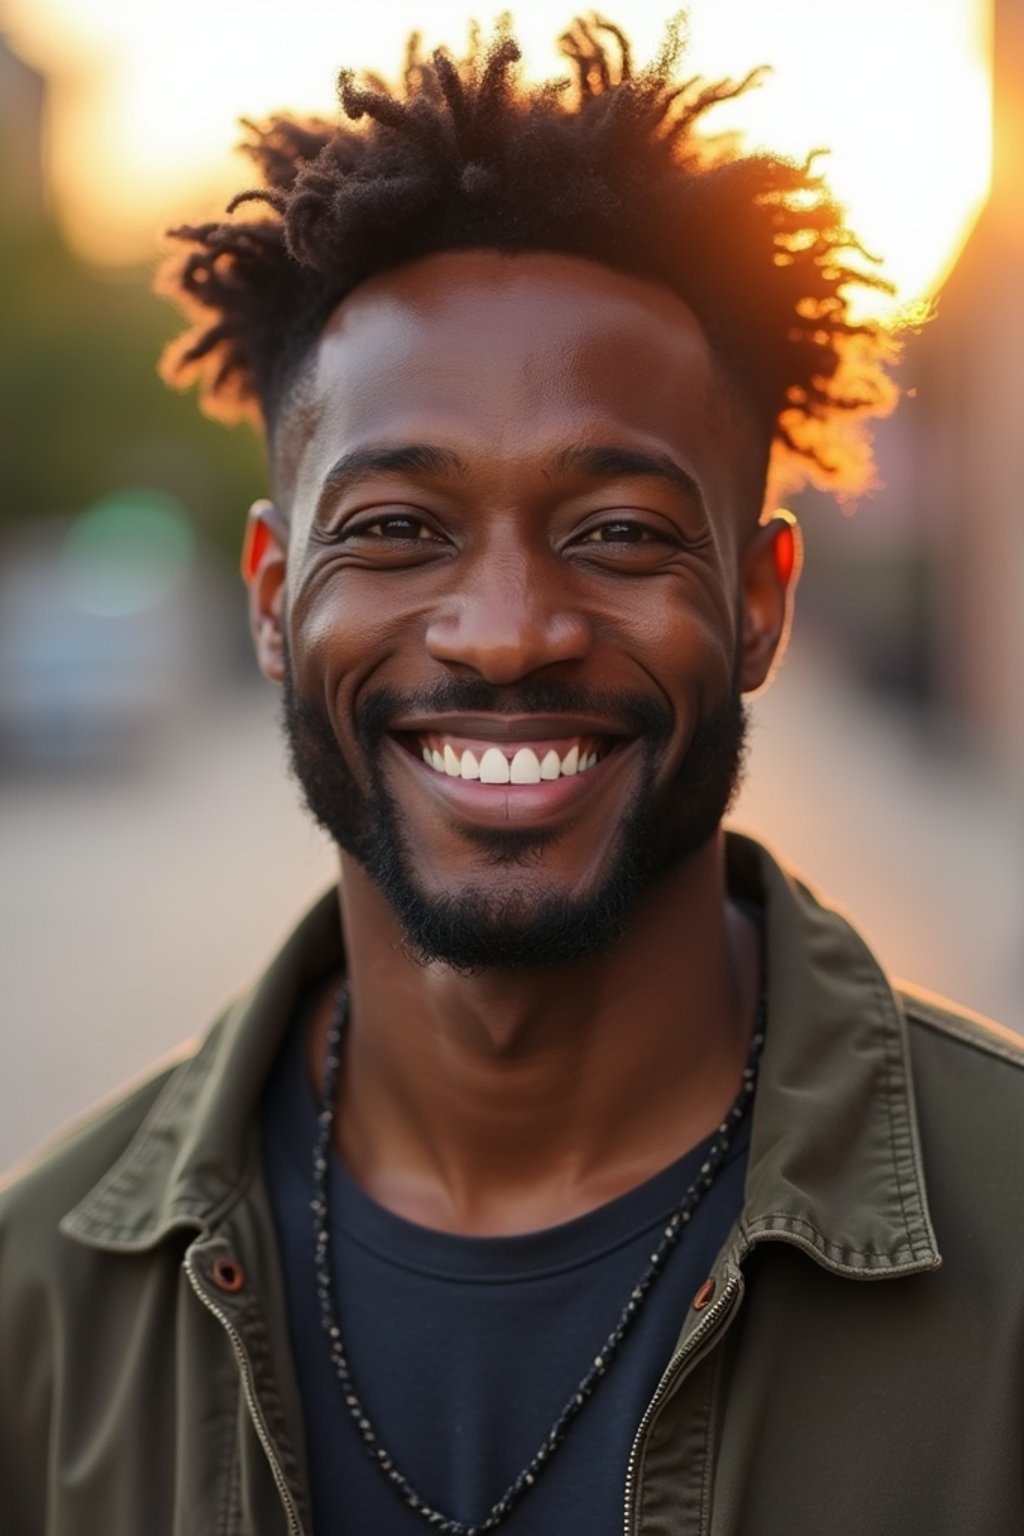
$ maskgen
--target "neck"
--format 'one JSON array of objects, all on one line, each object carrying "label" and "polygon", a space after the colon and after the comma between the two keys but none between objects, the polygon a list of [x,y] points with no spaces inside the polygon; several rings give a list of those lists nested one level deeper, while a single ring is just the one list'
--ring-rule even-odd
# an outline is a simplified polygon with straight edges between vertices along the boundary
[{"label": "neck", "polygon": [[[493,971],[468,977],[409,957],[391,911],[357,864],[343,855],[341,906],[349,963],[350,1022],[343,1063],[336,1136],[339,1151],[356,1181],[381,1204],[424,1225],[471,1234],[520,1232],[569,1220],[635,1186],[680,1156],[715,1128],[737,1091],[756,1007],[760,965],[757,929],[726,900],[722,841],[715,839],[651,890],[638,904],[622,939],[609,952],[582,962],[515,974]],[[317,1080],[321,1077],[332,998],[328,993],[318,1011],[310,1043]]]}]

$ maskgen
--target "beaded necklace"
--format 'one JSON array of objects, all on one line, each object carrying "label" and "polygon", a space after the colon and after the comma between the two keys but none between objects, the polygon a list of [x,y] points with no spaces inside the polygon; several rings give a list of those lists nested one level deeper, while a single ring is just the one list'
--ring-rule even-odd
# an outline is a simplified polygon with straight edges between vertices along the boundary
[{"label": "beaded necklace", "polygon": [[763,989],[759,1001],[753,1035],[738,1094],[719,1126],[700,1170],[667,1223],[658,1244],[632,1290],[612,1330],[527,1466],[522,1470],[479,1523],[467,1525],[431,1507],[402,1474],[369,1417],[354,1384],[339,1326],[332,1271],[329,1212],[329,1172],[342,1048],[348,1017],[348,988],[343,983],[338,994],[328,1040],[325,1077],[314,1150],[314,1196],[312,1202],[316,1280],[320,1312],[331,1364],[343,1390],[344,1402],[368,1454],[407,1506],[442,1536],[481,1536],[496,1529],[535,1483],[616,1356],[665,1262],[723,1165],[736,1131],[750,1110],[764,1038],[766,1003]]}]

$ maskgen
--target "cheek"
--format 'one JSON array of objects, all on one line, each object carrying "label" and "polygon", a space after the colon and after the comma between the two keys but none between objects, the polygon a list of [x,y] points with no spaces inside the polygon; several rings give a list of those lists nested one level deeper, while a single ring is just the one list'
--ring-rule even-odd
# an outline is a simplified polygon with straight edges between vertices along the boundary
[{"label": "cheek", "polygon": [[301,575],[289,595],[288,632],[294,676],[300,691],[308,696],[330,701],[338,694],[339,686],[357,664],[359,650],[357,622],[359,617],[342,598],[336,581],[326,579],[315,572]]},{"label": "cheek", "polygon": [[652,681],[675,697],[692,697],[709,706],[719,703],[732,684],[736,651],[736,616],[734,607],[724,601],[722,585],[710,576],[694,575],[662,585],[641,585],[628,612],[618,614],[616,644],[630,652]]},{"label": "cheek", "polygon": [[[301,691],[323,698],[338,717],[339,728],[351,716],[355,700],[369,680],[383,685],[382,673],[398,652],[408,659],[412,648],[420,646],[421,616],[393,592],[382,597],[379,583],[361,578],[363,573],[351,570],[333,574],[326,570],[299,581],[289,615],[289,636],[295,676]],[[387,682],[393,686],[398,679],[388,675]]]},{"label": "cheek", "polygon": [[346,626],[340,623],[337,605],[321,599],[310,601],[305,594],[299,593],[290,611],[289,636],[293,668],[297,683],[303,692],[322,695],[329,690],[334,691],[330,683],[340,668],[343,672],[351,669],[353,648],[351,636],[346,633]]}]

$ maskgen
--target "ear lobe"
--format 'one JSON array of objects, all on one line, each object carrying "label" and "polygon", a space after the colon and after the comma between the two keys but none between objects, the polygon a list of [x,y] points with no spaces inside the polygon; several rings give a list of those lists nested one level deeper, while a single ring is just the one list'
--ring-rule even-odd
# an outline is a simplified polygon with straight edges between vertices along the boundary
[{"label": "ear lobe", "polygon": [[284,657],[283,618],[287,561],[287,525],[275,506],[267,500],[259,500],[250,508],[243,544],[241,563],[242,576],[248,588],[250,626],[259,667],[267,679],[280,684],[285,674]]},{"label": "ear lobe", "polygon": [[802,565],[803,546],[799,526],[795,517],[787,511],[779,511],[759,527],[743,550],[741,561],[742,620],[740,676],[743,693],[754,692],[767,682],[774,663],[782,657],[791,619],[793,596]]}]

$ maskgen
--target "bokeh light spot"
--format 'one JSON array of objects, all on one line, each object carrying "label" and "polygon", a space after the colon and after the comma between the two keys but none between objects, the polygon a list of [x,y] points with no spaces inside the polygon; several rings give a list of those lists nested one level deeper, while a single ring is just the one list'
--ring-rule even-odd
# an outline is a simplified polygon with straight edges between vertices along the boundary
[{"label": "bokeh light spot", "polygon": [[195,547],[195,536],[183,508],[174,497],[155,488],[122,489],[99,500],[76,517],[68,531],[61,554],[70,597],[78,607],[97,616],[115,618],[137,613],[159,606],[183,580],[191,564]]}]

